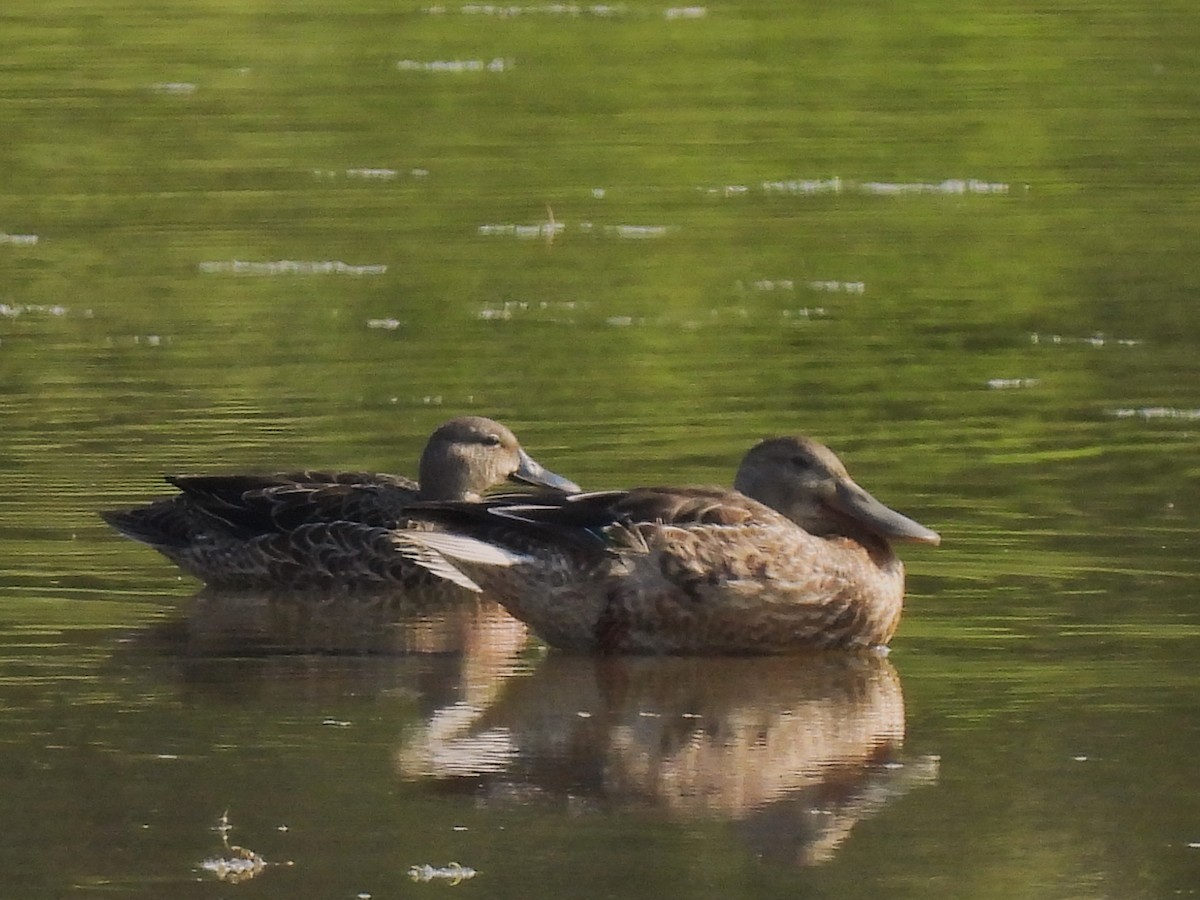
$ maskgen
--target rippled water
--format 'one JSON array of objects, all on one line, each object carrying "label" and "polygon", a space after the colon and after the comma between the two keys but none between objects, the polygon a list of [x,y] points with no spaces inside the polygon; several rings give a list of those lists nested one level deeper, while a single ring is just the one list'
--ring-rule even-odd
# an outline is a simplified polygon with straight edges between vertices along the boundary
[{"label": "rippled water", "polygon": [[[1176,897],[1200,894],[1197,554],[1197,194],[1200,13],[1179,2],[1142,9],[1092,0],[1055,8],[1020,3],[830,8],[821,5],[311,4],[76,5],[60,8],[9,0],[0,32],[0,393],[0,779],[8,823],[0,842],[0,895],[379,897],[451,889],[486,896]],[[464,411],[502,418],[539,460],[588,487],[729,481],[742,451],[763,434],[804,431],[833,446],[868,490],[944,534],[942,548],[905,548],[910,594],[890,658],[591,660],[550,655],[495,607],[414,609],[398,601],[204,594],[160,557],[109,532],[94,512],[158,495],[161,473],[335,467],[411,473],[428,432]]]}]

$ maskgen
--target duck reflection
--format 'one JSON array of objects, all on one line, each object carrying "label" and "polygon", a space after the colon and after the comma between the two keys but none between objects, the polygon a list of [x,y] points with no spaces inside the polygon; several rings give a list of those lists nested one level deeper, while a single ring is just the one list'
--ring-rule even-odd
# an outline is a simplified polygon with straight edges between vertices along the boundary
[{"label": "duck reflection", "polygon": [[762,857],[804,866],[830,859],[855,824],[915,785],[937,778],[937,758],[905,760],[899,751],[904,735],[904,704],[899,677],[887,658],[871,653],[752,659],[547,657],[532,675],[510,680],[493,706],[472,716],[459,707],[441,710],[406,738],[395,758],[398,771],[405,777],[436,779],[444,788],[474,791],[487,803],[556,804],[572,811],[650,810],[676,820],[728,820]]},{"label": "duck reflection", "polygon": [[480,597],[453,597],[449,603],[439,594],[425,595],[415,591],[371,592],[226,591],[206,588],[189,599],[182,607],[181,615],[157,627],[154,637],[192,655],[324,654],[381,655],[476,653],[510,655],[527,642],[528,629],[497,604]]},{"label": "duck reflection", "polygon": [[415,699],[427,717],[450,704],[482,710],[494,700],[505,680],[528,666],[521,655],[528,642],[528,630],[496,603],[480,598],[454,598],[453,602],[414,591],[373,593],[226,591],[206,589],[188,599],[177,615],[135,636],[134,647],[169,662],[182,684],[226,699],[325,697],[389,694],[406,701]]}]

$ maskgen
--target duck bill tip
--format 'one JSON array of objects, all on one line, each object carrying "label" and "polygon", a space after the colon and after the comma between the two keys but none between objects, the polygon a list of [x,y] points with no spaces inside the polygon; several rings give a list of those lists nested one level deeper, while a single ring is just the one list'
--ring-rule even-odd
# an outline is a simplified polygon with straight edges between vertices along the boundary
[{"label": "duck bill tip", "polygon": [[912,542],[925,544],[936,547],[940,545],[942,539],[940,534],[922,526],[920,532],[907,536],[907,540]]},{"label": "duck bill tip", "polygon": [[582,490],[578,485],[566,478],[547,469],[531,457],[524,450],[520,450],[520,465],[510,476],[512,480],[535,486],[548,488],[570,494],[578,493]]}]

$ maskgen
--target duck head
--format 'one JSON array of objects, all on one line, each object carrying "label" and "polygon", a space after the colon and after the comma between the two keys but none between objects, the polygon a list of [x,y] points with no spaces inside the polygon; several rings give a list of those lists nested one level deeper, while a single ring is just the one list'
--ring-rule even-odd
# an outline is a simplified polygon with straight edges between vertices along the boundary
[{"label": "duck head", "polygon": [[511,430],[498,422],[484,417],[468,416],[449,420],[435,431],[426,446],[419,463],[419,481],[422,500],[478,500],[485,490],[507,480],[512,480],[569,493],[579,492],[580,488],[571,481],[548,470],[526,453]]},{"label": "duck head", "polygon": [[865,535],[874,535],[885,539],[914,541],[937,545],[941,539],[937,533],[886,506],[854,482],[837,456],[822,444],[803,436],[768,438],[751,449],[743,459],[734,482],[735,489],[783,514],[811,534],[824,537],[840,535],[857,539]]}]

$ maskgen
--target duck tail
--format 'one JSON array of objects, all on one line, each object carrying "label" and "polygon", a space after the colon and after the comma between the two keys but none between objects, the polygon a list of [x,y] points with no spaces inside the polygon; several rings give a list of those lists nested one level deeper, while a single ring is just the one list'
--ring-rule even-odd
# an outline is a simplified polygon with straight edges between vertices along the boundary
[{"label": "duck tail", "polygon": [[151,504],[147,506],[127,509],[99,511],[100,517],[120,534],[135,541],[155,547],[185,547],[191,542],[194,530],[183,518],[175,515],[165,505]]}]

